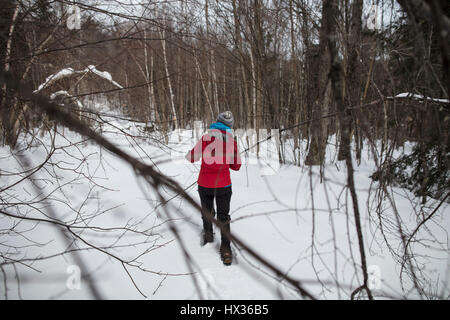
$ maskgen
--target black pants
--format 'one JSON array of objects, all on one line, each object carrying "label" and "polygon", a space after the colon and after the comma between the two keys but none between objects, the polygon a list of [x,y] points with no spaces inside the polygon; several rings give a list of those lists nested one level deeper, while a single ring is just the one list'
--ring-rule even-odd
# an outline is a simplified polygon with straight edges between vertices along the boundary
[{"label": "black pants", "polygon": [[[229,217],[231,194],[232,196],[232,190],[231,186],[220,188],[209,188],[198,186],[198,191],[200,196],[201,204],[202,208],[209,214],[213,217],[215,216],[214,203],[214,198],[216,201],[217,219],[223,224],[225,229],[229,232],[230,228],[230,215]],[[213,232],[213,227],[212,222],[203,216],[202,215],[203,224],[203,228],[205,232]],[[222,231],[221,236],[222,246],[230,247],[230,243],[228,238],[224,236]]]}]

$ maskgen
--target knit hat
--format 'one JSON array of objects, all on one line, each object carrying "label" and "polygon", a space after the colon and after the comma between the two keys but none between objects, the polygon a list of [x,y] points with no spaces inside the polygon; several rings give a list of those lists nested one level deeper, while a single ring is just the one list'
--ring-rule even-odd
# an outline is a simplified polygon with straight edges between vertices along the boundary
[{"label": "knit hat", "polygon": [[226,111],[224,112],[219,114],[217,118],[217,122],[218,121],[226,125],[231,128],[233,127],[234,123],[234,119],[232,114],[231,111]]}]

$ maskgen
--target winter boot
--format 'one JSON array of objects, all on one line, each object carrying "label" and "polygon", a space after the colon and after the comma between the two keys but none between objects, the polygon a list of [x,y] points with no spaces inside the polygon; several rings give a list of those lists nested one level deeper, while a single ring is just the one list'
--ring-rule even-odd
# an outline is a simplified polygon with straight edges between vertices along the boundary
[{"label": "winter boot", "polygon": [[226,265],[231,265],[232,263],[232,252],[230,247],[225,245],[221,245],[220,249],[220,253],[221,259],[225,266]]},{"label": "winter boot", "polygon": [[228,237],[224,234],[226,233],[230,234],[230,223],[228,218],[226,222],[222,222],[223,224],[221,234],[221,240],[220,253],[221,259],[225,265],[231,265],[232,261],[232,253],[230,245],[230,241]]},{"label": "winter boot", "polygon": [[212,231],[208,230],[207,231],[203,231],[203,245],[207,245],[205,244],[210,243],[214,242],[214,235]]}]

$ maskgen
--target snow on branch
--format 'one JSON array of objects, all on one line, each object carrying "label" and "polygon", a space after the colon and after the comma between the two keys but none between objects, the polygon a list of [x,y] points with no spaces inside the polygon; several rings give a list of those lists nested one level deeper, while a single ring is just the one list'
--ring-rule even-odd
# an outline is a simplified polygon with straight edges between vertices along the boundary
[{"label": "snow on branch", "polygon": [[398,94],[394,97],[388,97],[386,98],[392,100],[395,99],[407,98],[417,100],[425,100],[433,102],[441,103],[445,103],[449,104],[450,103],[449,99],[440,99],[436,98],[426,97],[422,95],[409,93],[402,93]]},{"label": "snow on branch", "polygon": [[34,93],[41,91],[55,82],[61,79],[73,76],[73,75],[80,74],[92,73],[105,80],[109,82],[113,85],[121,89],[124,89],[120,84],[113,80],[111,74],[106,71],[101,71],[97,70],[95,66],[90,65],[83,70],[78,71],[71,68],[65,68],[56,73],[51,75],[46,78],[45,82],[40,85],[37,90],[34,91]]},{"label": "snow on branch", "polygon": [[67,91],[62,90],[51,94],[50,96],[50,100],[54,100],[57,97],[62,96],[74,99],[75,103],[77,104],[78,108],[83,109],[83,105],[80,101],[80,100],[75,97],[74,97],[67,92]]}]

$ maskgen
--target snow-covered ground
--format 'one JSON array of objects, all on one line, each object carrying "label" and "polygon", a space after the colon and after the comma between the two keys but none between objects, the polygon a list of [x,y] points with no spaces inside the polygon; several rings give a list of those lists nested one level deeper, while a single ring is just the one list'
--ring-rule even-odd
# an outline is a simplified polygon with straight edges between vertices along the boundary
[{"label": "snow-covered ground", "polygon": [[[107,151],[64,129],[64,137],[57,133],[54,145],[67,147],[57,149],[49,161],[34,175],[41,190],[39,198],[46,195],[59,219],[73,225],[96,227],[104,229],[72,229],[90,244],[107,251],[110,255],[78,241],[77,246],[90,249],[79,251],[103,297],[109,299],[139,299],[144,297],[137,288],[149,299],[297,299],[301,296],[279,277],[271,273],[244,250],[234,246],[235,259],[231,266],[223,266],[218,253],[220,234],[216,231],[215,242],[202,247],[200,243],[201,223],[200,214],[179,197],[173,198],[166,207],[169,218],[162,208],[154,191],[125,163]],[[350,195],[345,187],[346,171],[344,163],[336,161],[335,139],[331,137],[322,184],[318,168],[288,165],[274,168],[272,173],[258,163],[252,154],[249,159],[243,155],[244,164],[239,172],[232,172],[231,232],[291,277],[299,280],[303,287],[319,299],[348,299],[351,292],[362,283],[358,245]],[[0,297],[32,299],[80,299],[91,298],[86,282],[82,278],[80,288],[70,285],[77,275],[70,266],[75,265],[70,253],[46,259],[12,264],[10,259],[35,258],[53,255],[66,250],[54,225],[24,221],[15,227],[15,234],[3,232],[19,220],[0,216],[0,249],[4,258],[0,258],[3,270],[0,288]],[[375,210],[377,203],[376,186],[369,177],[376,170],[370,152],[366,146],[360,166],[355,163],[355,179],[362,219],[367,260],[376,297],[387,296],[417,298],[416,291],[406,294],[413,284],[404,272],[400,278],[401,266],[393,261],[392,252],[401,254],[403,249],[398,234],[396,217],[388,198],[381,201],[384,232],[390,245],[389,249],[377,224],[379,217]],[[184,153],[196,140],[196,129],[173,132],[165,145],[164,139],[134,138],[123,134],[118,127],[134,135],[141,134],[136,125],[113,119],[114,126],[104,125],[102,129],[106,137],[136,157],[155,166],[163,173],[177,180],[182,186],[187,187],[196,181],[200,165],[183,160]],[[421,280],[428,278],[432,281],[427,291],[450,294],[442,290],[443,283],[448,283],[449,270],[448,233],[450,229],[450,207],[445,204],[418,233],[421,243],[412,242],[411,247],[416,254],[422,254],[416,267]],[[2,209],[14,214],[46,219],[44,204],[34,202],[36,195],[27,179],[1,193]],[[421,220],[416,219],[416,212],[421,208],[419,200],[406,190],[393,188],[393,196],[405,233],[410,234]],[[0,149],[1,188],[15,184],[20,178],[9,174],[24,170],[5,146]],[[33,147],[25,153],[29,161],[38,166],[46,157],[53,137],[49,135],[25,138]],[[169,229],[175,227],[185,249],[193,260],[187,264],[180,242]],[[439,201],[428,202],[425,214],[431,212]],[[198,201],[195,184],[187,192]],[[5,206],[4,203],[21,203],[26,201],[33,202],[28,205]],[[162,188],[162,194],[168,199],[177,196]],[[142,232],[105,229],[124,227]],[[116,257],[140,267],[125,266]],[[6,275],[7,290],[5,294],[2,278]],[[22,248],[5,252],[9,245]]]}]

